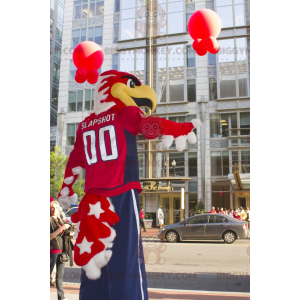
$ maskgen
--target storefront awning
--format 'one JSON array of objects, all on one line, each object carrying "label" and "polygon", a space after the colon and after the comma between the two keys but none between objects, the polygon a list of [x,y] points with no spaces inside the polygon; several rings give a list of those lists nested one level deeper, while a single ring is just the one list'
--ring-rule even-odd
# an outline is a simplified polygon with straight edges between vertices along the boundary
[{"label": "storefront awning", "polygon": [[250,190],[250,173],[241,174],[237,171],[232,174],[228,174],[228,179],[234,191],[235,190]]}]

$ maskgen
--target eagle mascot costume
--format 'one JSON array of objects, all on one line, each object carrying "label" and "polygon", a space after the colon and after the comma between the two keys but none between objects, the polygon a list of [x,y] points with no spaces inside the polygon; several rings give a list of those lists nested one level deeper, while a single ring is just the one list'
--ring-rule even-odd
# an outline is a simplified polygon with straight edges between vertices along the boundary
[{"label": "eagle mascot costume", "polygon": [[111,70],[102,73],[99,77],[95,88],[93,113],[84,119],[78,126],[74,148],[70,154],[66,167],[63,185],[58,197],[62,207],[66,208],[73,204],[77,203],[77,196],[73,191],[72,186],[81,172],[85,168],[85,195],[79,204],[78,211],[71,216],[72,222],[77,223],[76,234],[76,242],[74,246],[74,259],[76,264],[82,267],[80,294],[80,300],[148,300],[146,276],[140,228],[139,210],[140,211],[138,195],[142,190],[139,180],[139,174],[136,137],[139,133],[144,135],[146,139],[154,139],[161,135],[163,147],[167,150],[175,140],[177,151],[183,151],[187,140],[193,144],[197,141],[193,129],[201,125],[200,120],[195,119],[190,122],[178,123],[157,117],[146,116],[140,107],[147,107],[154,112],[157,102],[156,92],[148,86],[144,85],[132,74]]}]

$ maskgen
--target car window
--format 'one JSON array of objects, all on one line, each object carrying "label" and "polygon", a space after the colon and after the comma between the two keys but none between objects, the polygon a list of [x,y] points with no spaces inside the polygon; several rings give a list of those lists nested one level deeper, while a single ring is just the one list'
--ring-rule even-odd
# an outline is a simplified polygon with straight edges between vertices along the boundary
[{"label": "car window", "polygon": [[201,224],[208,223],[208,217],[206,216],[196,216],[187,220],[187,224]]},{"label": "car window", "polygon": [[66,214],[66,216],[70,216],[74,213],[77,212],[78,208],[76,208],[69,210]]},{"label": "car window", "polygon": [[228,221],[225,217],[221,216],[211,215],[209,219],[209,223],[227,223]]}]

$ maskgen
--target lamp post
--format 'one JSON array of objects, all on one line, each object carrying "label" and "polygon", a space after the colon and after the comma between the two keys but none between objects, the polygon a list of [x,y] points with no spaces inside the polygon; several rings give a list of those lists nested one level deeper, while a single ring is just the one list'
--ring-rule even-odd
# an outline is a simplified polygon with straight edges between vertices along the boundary
[{"label": "lamp post", "polygon": [[176,176],[175,171],[176,161],[174,160],[173,159],[172,163],[174,174],[174,178]]},{"label": "lamp post", "polygon": [[60,133],[60,142],[59,144],[62,148],[62,139],[63,135],[64,121],[64,117],[66,113],[65,113],[63,108],[61,108],[59,113],[58,114],[59,129]]}]

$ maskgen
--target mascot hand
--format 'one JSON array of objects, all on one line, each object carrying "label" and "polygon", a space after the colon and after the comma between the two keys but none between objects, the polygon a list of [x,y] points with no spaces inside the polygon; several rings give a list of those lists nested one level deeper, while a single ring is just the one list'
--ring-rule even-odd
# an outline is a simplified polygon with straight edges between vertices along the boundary
[{"label": "mascot hand", "polygon": [[[181,135],[176,138],[175,139],[176,150],[180,152],[181,152],[185,149],[186,143],[187,139],[188,140],[190,144],[195,144],[197,141],[197,139],[195,134],[192,129],[187,135]],[[162,136],[162,144],[164,149],[167,149],[172,145],[174,138],[172,135],[166,135]],[[202,124],[200,120],[198,119],[195,119],[191,120],[192,125],[193,123],[194,128],[199,128],[201,125]]]},{"label": "mascot hand", "polygon": [[65,187],[62,188],[58,196],[58,200],[59,200],[61,205],[63,209],[66,209],[70,207],[72,203],[73,204],[76,204],[78,199],[78,197],[76,193],[74,193],[73,189],[70,187],[65,186]]}]

